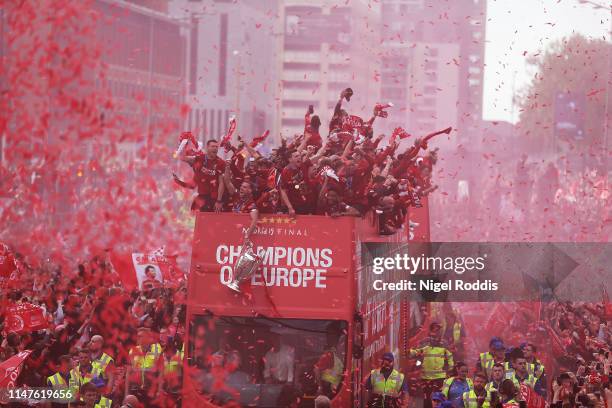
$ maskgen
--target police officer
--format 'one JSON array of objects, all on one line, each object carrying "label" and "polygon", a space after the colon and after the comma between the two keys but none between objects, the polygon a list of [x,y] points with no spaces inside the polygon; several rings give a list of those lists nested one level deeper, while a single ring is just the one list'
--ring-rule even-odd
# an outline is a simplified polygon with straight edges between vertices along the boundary
[{"label": "police officer", "polygon": [[505,377],[512,380],[517,388],[518,389],[521,384],[525,384],[532,388],[534,388],[536,382],[536,378],[528,373],[527,368],[527,362],[521,349],[519,348],[513,348],[509,354],[509,360],[511,361],[505,363]]},{"label": "police officer", "polygon": [[491,396],[489,392],[485,389],[485,385],[487,382],[487,375],[481,372],[479,372],[474,375],[473,388],[463,394],[463,404],[464,408],[489,408],[491,401]]},{"label": "police officer", "polygon": [[[47,385],[55,390],[56,389],[64,389],[66,390],[71,389],[73,392],[72,397],[74,397],[77,389],[78,391],[78,386],[75,381],[75,379],[71,376],[70,372],[72,364],[72,358],[68,355],[62,355],[59,359],[59,364],[58,371],[51,376],[47,377]],[[52,403],[52,407],[67,407],[69,404],[56,403]]]},{"label": "police officer", "polygon": [[478,361],[476,367],[476,372],[484,372],[488,376],[489,380],[491,379],[493,367],[497,362],[503,364],[505,359],[505,347],[502,340],[498,337],[492,337],[489,343],[489,351],[487,352],[480,353]]},{"label": "police officer", "polygon": [[334,397],[339,390],[344,373],[344,364],[338,353],[337,348],[341,335],[341,328],[335,323],[331,323],[328,328],[326,343],[327,343],[325,351],[314,366],[314,372],[318,387],[318,393],[326,396],[330,399]]},{"label": "police officer", "polygon": [[395,408],[406,406],[407,402],[408,389],[404,374],[400,373],[398,370],[394,369],[394,355],[389,352],[385,352],[382,357],[381,368],[372,370],[366,381],[365,387],[369,394],[368,403],[368,408],[380,408],[384,407]]},{"label": "police officer", "polygon": [[113,390],[115,381],[114,370],[114,361],[112,357],[103,351],[104,341],[103,337],[99,335],[93,335],[89,344],[89,349],[91,357],[92,373],[96,380],[96,384],[98,387],[102,386],[106,387],[105,393],[110,394]]},{"label": "police officer", "polygon": [[535,354],[537,350],[535,346],[531,343],[524,343],[520,346],[524,354],[525,358],[527,362],[527,371],[531,374],[537,379],[541,378],[544,374],[544,365],[540,360],[536,358]]},{"label": "police officer", "polygon": [[453,369],[454,365],[453,355],[446,344],[442,339],[441,326],[438,322],[431,322],[429,329],[429,336],[420,343],[418,348],[410,350],[410,356],[422,359],[421,385],[423,390],[425,402],[430,402],[430,394],[441,389],[445,379],[447,371]]},{"label": "police officer", "polygon": [[73,386],[70,387],[74,389],[73,390],[75,396],[78,391],[80,387],[84,384],[93,380],[94,376],[93,369],[90,358],[89,351],[87,348],[82,348],[78,350],[77,357],[77,361],[78,363],[70,372],[71,379],[73,380]]},{"label": "police officer", "polygon": [[470,391],[474,388],[472,379],[468,378],[468,368],[466,364],[462,362],[457,362],[456,369],[456,376],[451,376],[444,381],[443,385],[442,392],[448,401],[452,402],[453,406],[458,407],[463,405],[463,394]]},{"label": "police officer", "polygon": [[504,365],[500,363],[495,363],[492,370],[491,381],[485,385],[485,389],[489,392],[498,391],[501,385],[501,383],[505,378],[505,374]]}]

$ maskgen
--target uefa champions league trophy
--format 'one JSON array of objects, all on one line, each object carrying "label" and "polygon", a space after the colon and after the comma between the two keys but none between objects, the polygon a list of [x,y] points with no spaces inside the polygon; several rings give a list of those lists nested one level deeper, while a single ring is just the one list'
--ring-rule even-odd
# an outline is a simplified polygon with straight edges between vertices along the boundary
[{"label": "uefa champions league trophy", "polygon": [[241,283],[248,279],[249,280],[262,263],[263,259],[262,255],[254,253],[253,244],[248,237],[245,237],[241,252],[233,268],[232,277],[232,281],[225,285],[237,292],[241,292],[239,287]]}]

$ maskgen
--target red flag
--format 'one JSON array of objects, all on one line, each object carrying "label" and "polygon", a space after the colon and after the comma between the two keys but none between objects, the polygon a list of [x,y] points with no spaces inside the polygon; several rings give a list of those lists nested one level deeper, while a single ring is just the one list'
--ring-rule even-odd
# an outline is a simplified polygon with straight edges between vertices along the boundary
[{"label": "red flag", "polygon": [[134,267],[131,254],[127,253],[122,254],[112,253],[110,255],[110,260],[114,270],[117,274],[123,285],[126,289],[130,290],[134,289],[138,287],[138,283],[136,275],[134,271]]},{"label": "red flag", "polygon": [[402,128],[400,127],[396,127],[398,128],[395,128],[392,134],[391,139],[394,140],[398,137],[401,139],[404,139],[411,136],[411,135]]},{"label": "red flag", "polygon": [[[130,290],[137,288],[142,289],[142,283],[148,280],[154,287],[163,282],[172,284],[178,282],[184,275],[177,266],[177,256],[167,256],[162,249],[156,251],[148,253],[141,252],[137,253],[117,255],[111,255],[111,262],[114,268],[121,280],[125,288]],[[147,274],[147,270],[150,270],[149,276]]]},{"label": "red flag", "polygon": [[394,104],[390,102],[386,102],[388,103],[377,103],[375,106],[374,111],[374,115],[379,117],[386,118],[388,117],[388,113],[384,110],[388,108],[394,106]]},{"label": "red flag", "polygon": [[[0,389],[7,389],[16,388],[16,383],[19,376],[22,370],[23,364],[28,357],[32,351],[30,350],[26,350],[19,353],[8,359],[0,364]],[[0,400],[1,403],[8,403],[8,401],[4,401]]]},{"label": "red flag", "polygon": [[427,142],[432,138],[435,136],[442,134],[448,134],[452,131],[452,127],[447,127],[449,128],[443,129],[444,130],[434,132],[427,135],[422,139],[421,145],[425,148],[427,148]]},{"label": "red flag", "polygon": [[530,387],[524,384],[520,384],[520,400],[527,402],[527,408],[545,408],[545,401],[543,397],[538,394]]},{"label": "red flag", "polygon": [[342,130],[345,131],[350,132],[352,133],[356,128],[359,132],[360,131],[364,124],[364,123],[363,119],[357,116],[353,115],[347,115],[347,116],[343,118],[342,125]]},{"label": "red flag", "polygon": [[236,118],[233,115],[230,119],[230,125],[228,130],[222,141],[221,145],[225,145],[230,142],[230,141],[237,126]]},{"label": "red flag", "polygon": [[270,130],[266,130],[261,136],[258,136],[253,139],[250,145],[250,146],[254,148],[255,147],[260,143],[261,143],[266,139],[270,132],[268,131]]},{"label": "red flag", "polygon": [[5,332],[28,333],[47,328],[49,324],[45,318],[43,310],[41,307],[28,303],[23,303],[11,306],[7,309],[5,323]]}]

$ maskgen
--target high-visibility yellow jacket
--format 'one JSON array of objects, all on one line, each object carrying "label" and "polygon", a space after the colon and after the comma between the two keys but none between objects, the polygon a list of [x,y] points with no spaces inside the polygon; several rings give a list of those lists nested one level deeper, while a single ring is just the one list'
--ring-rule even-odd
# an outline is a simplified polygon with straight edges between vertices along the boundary
[{"label": "high-visibility yellow jacket", "polygon": [[421,347],[409,350],[411,357],[422,356],[422,371],[421,378],[425,380],[433,380],[446,378],[446,372],[454,367],[453,354],[451,353],[444,344],[433,345],[426,340]]},{"label": "high-visibility yellow jacket", "polygon": [[341,382],[344,369],[343,362],[338,356],[335,350],[328,350],[328,352],[332,353],[333,360],[333,364],[331,368],[327,368],[321,372],[321,379],[326,382],[330,383],[332,386],[337,387]]},{"label": "high-visibility yellow jacket", "polygon": [[[479,408],[478,403],[478,397],[476,393],[472,388],[470,391],[463,393],[463,400],[464,408]],[[481,407],[484,408],[490,408],[491,398],[490,392],[485,389],[485,393],[486,395],[483,403]]]},{"label": "high-visibility yellow jacket", "polygon": [[157,359],[161,354],[163,350],[159,343],[155,343],[150,346],[148,351],[145,354],[140,346],[136,346],[130,349],[129,354],[132,361],[132,367],[139,369],[149,369],[153,368],[155,364]]},{"label": "high-visibility yellow jacket", "polygon": [[[449,390],[453,382],[455,381],[456,377],[449,377],[444,381],[443,386],[441,391],[445,396],[447,399],[448,397]],[[473,390],[473,382],[470,378],[466,378],[466,381],[468,385],[469,390]]]},{"label": "high-visibility yellow jacket", "polygon": [[112,400],[102,396],[97,404],[94,405],[94,408],[111,408],[112,404]]},{"label": "high-visibility yellow jacket", "polygon": [[404,374],[394,369],[386,380],[384,374],[378,369],[371,371],[370,378],[372,389],[372,393],[386,397],[399,398],[401,394],[401,390],[404,380]]},{"label": "high-visibility yellow jacket", "polygon": [[92,369],[91,371],[94,377],[96,377],[104,379],[106,384],[106,379],[109,377],[106,375],[106,371],[109,365],[109,364],[113,362],[113,358],[106,353],[102,353],[98,359],[91,361]]},{"label": "high-visibility yellow jacket", "polygon": [[527,363],[527,369],[528,373],[532,375],[537,379],[538,379],[543,375],[545,367],[544,366],[538,359],[535,359],[533,363]]}]

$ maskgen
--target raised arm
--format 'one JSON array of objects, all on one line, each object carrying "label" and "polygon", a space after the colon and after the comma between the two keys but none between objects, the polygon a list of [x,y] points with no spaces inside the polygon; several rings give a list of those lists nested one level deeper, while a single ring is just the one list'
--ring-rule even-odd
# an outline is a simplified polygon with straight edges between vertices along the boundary
[{"label": "raised arm", "polygon": [[386,178],[388,176],[391,166],[393,160],[392,160],[391,156],[387,156],[385,166],[381,172],[381,176]]},{"label": "raised arm", "polygon": [[315,155],[310,158],[310,162],[311,161],[313,165],[317,163],[324,155],[327,148],[327,146],[326,145],[322,145],[316,153]]},{"label": "raised arm", "polygon": [[341,157],[342,160],[346,160],[348,157],[352,149],[354,142],[355,141],[351,138],[345,147],[343,153]]}]

